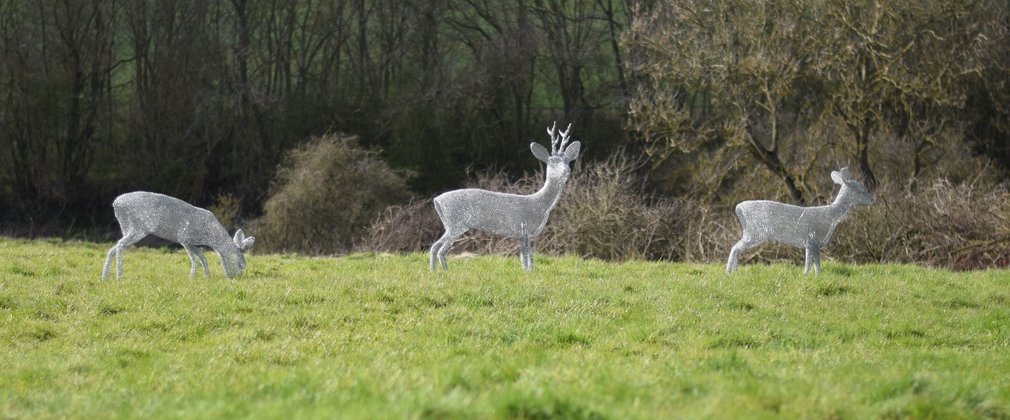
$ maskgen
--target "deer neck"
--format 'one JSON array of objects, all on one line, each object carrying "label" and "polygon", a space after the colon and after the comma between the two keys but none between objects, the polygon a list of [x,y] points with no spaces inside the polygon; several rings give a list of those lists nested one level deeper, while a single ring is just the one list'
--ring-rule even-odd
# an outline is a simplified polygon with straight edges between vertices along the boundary
[{"label": "deer neck", "polygon": [[564,189],[566,181],[554,178],[548,177],[547,178],[543,187],[531,196],[538,208],[543,208],[545,215],[555,206],[560,197],[560,196]]},{"label": "deer neck", "polygon": [[852,194],[848,187],[842,186],[840,192],[831,205],[831,215],[833,220],[837,222],[843,219],[848,212],[854,207],[854,201],[850,194]]},{"label": "deer neck", "polygon": [[232,277],[239,270],[235,262],[238,256],[241,252],[232,240],[222,226],[221,232],[214,234],[207,245],[209,246],[219,255],[223,269],[226,273],[228,277]]},{"label": "deer neck", "polygon": [[233,252],[234,244],[232,240],[227,234],[223,227],[215,226],[215,228],[206,233],[206,243],[202,245],[208,246],[220,255]]}]

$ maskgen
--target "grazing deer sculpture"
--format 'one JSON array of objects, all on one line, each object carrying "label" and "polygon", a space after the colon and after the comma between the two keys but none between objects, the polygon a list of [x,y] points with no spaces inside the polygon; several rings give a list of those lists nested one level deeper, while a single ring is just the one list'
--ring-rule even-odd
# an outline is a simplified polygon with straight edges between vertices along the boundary
[{"label": "grazing deer sculpture", "polygon": [[534,156],[547,165],[545,183],[541,189],[530,195],[509,194],[478,189],[461,189],[444,193],[434,198],[434,206],[445,228],[445,233],[430,247],[429,270],[436,270],[436,258],[444,270],[448,270],[445,254],[456,239],[471,228],[503,236],[520,239],[520,260],[523,270],[532,271],[534,264],[530,239],[542,232],[551,211],[559,200],[570,174],[569,163],[577,159],[581,146],[579,141],[568,143],[571,123],[565,131],[556,131],[556,122],[546,130],[551,139],[551,153],[538,143],[531,143],[530,147]]},{"label": "grazing deer sculpture", "polygon": [[139,241],[150,234],[181,244],[186,250],[191,260],[190,277],[195,276],[197,261],[202,265],[205,276],[209,276],[208,264],[199,246],[207,246],[213,249],[219,254],[225,275],[230,278],[241,274],[245,267],[244,252],[250,249],[255,241],[255,237],[246,237],[240,228],[232,238],[211,211],[196,207],[176,198],[156,193],[138,191],[120,195],[113,202],[114,212],[123,233],[123,238],[108,251],[102,274],[102,279],[108,275],[113,254],[116,258],[117,268],[117,277],[122,277],[122,261],[121,254],[123,249]]},{"label": "grazing deer sculpture", "polygon": [[738,257],[741,252],[770,240],[805,249],[805,266],[804,273],[808,273],[812,262],[816,275],[820,270],[820,251],[829,241],[833,231],[852,208],[858,205],[869,205],[874,203],[874,198],[859,181],[853,179],[847,167],[837,171],[832,171],[831,179],[842,187],[832,204],[815,207],[802,207],[771,201],[745,201],[738,204],[735,211],[743,231],[742,238],[732,247],[726,267],[727,274],[738,269]]}]

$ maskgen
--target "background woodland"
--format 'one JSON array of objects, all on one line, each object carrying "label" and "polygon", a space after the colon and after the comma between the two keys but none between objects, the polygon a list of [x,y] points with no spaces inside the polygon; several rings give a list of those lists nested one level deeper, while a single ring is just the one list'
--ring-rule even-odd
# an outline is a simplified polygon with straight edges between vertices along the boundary
[{"label": "background woodland", "polygon": [[[229,228],[243,226],[261,240],[262,250],[313,253],[425,250],[440,232],[429,199],[443,191],[468,185],[520,192],[534,191],[543,182],[538,162],[528,153],[530,141],[545,142],[549,122],[573,123],[573,137],[584,144],[568,188],[537,246],[549,252],[617,260],[636,258],[714,261],[723,259],[739,232],[731,206],[744,199],[765,198],[806,205],[824,204],[834,195],[828,171],[847,165],[878,195],[878,205],[856,211],[839,229],[827,255],[845,260],[909,262],[958,268],[1005,266],[1010,260],[1010,196],[1006,191],[1010,152],[1010,2],[973,0],[950,2],[843,0],[727,1],[517,0],[209,0],[8,0],[0,3],[0,233],[19,236],[53,235],[111,241],[118,234],[109,204],[117,194],[138,189],[162,192],[214,210]],[[456,248],[514,253],[516,243],[473,234]],[[795,257],[790,249],[767,247],[759,258]]]}]

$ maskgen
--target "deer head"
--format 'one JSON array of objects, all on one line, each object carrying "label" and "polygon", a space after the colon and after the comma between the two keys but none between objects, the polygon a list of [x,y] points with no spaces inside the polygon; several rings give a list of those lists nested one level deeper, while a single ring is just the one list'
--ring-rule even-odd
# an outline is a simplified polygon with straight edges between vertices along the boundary
[{"label": "deer head", "polygon": [[577,158],[582,144],[578,141],[569,144],[569,133],[571,124],[563,131],[557,131],[556,120],[553,125],[546,130],[551,139],[551,152],[549,153],[544,147],[537,143],[531,143],[530,148],[535,157],[547,165],[547,177],[549,180],[554,179],[564,182],[568,179],[570,172],[569,163]]},{"label": "deer head", "polygon": [[842,190],[839,194],[838,199],[843,199],[851,201],[855,205],[870,205],[875,202],[875,198],[866,188],[862,183],[852,177],[851,173],[847,167],[843,167],[838,171],[831,171],[831,179],[838,185],[842,186]]},{"label": "deer head", "polygon": [[246,237],[243,231],[239,228],[232,239],[233,249],[227,251],[217,250],[222,259],[222,264],[228,277],[233,277],[242,273],[246,267],[246,263],[244,257],[244,253],[252,247],[255,241],[255,237]]}]

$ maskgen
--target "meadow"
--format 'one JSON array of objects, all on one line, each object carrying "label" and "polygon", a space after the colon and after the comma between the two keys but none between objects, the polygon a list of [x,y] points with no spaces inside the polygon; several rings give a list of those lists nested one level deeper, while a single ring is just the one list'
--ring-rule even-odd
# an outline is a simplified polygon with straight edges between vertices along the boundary
[{"label": "meadow", "polygon": [[1009,417],[1010,406],[1010,271],[951,272],[904,265],[849,265],[825,259],[821,276],[804,276],[798,264],[743,264],[739,272],[727,276],[722,265],[638,261],[619,263],[537,255],[535,273],[522,273],[517,257],[481,256],[449,259],[450,272],[427,272],[427,255],[356,254],[334,258],[250,254],[244,276],[224,279],[217,256],[208,252],[212,277],[189,278],[189,257],[179,248],[129,248],[124,253],[124,278],[99,279],[108,244],[50,240],[0,239],[0,417],[285,418],[602,418],[792,417],[815,418],[918,417]]}]

